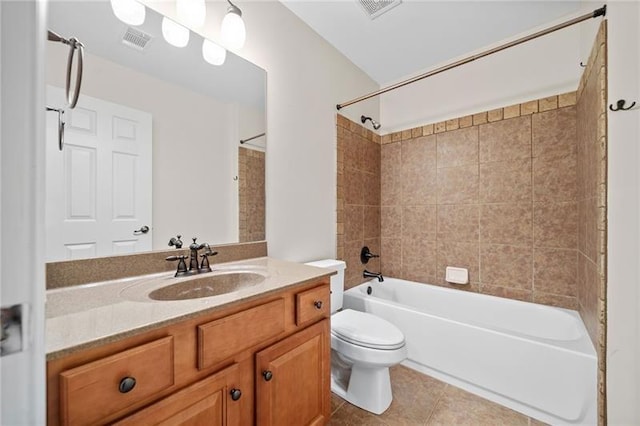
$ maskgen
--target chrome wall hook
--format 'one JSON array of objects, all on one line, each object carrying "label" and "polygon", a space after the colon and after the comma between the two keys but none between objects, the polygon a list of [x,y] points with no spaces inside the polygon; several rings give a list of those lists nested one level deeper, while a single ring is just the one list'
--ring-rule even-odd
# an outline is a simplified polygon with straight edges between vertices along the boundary
[{"label": "chrome wall hook", "polygon": [[609,104],[609,109],[614,112],[622,110],[625,111],[632,109],[636,104],[636,101],[632,102],[630,106],[625,108],[625,106],[626,100],[622,99],[621,99],[616,102],[616,106],[614,109],[613,104]]}]

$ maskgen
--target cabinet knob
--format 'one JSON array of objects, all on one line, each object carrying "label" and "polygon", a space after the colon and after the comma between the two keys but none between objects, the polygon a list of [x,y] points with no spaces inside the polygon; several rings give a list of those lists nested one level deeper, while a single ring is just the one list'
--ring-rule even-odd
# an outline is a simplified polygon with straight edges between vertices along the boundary
[{"label": "cabinet knob", "polygon": [[273,377],[273,375],[271,371],[267,370],[265,372],[264,370],[262,374],[263,376],[265,381],[270,381]]},{"label": "cabinet knob", "polygon": [[233,388],[230,392],[231,397],[233,401],[236,401],[240,399],[242,395],[242,393],[240,389]]},{"label": "cabinet knob", "polygon": [[119,391],[122,393],[127,393],[134,389],[134,388],[136,384],[136,379],[132,377],[125,377],[120,381],[119,386]]},{"label": "cabinet knob", "polygon": [[318,300],[319,301],[315,301],[314,304],[315,308],[319,310],[322,309],[322,305],[323,305],[322,301]]}]

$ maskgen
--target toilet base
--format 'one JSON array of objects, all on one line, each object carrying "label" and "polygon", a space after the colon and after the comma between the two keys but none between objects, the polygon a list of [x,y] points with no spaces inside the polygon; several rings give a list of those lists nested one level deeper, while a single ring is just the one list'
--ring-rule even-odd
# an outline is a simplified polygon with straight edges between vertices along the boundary
[{"label": "toilet base", "polygon": [[388,409],[392,401],[392,394],[389,371],[389,367],[367,368],[352,366],[347,385],[332,374],[331,385],[331,390],[338,395],[350,403],[374,414],[381,414]]}]

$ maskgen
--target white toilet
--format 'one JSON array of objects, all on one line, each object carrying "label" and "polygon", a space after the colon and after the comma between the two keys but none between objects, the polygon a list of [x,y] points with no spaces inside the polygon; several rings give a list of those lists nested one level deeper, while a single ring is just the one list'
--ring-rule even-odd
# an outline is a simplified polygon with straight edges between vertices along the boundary
[{"label": "white toilet", "polygon": [[341,397],[354,405],[376,414],[381,414],[391,405],[392,393],[389,372],[389,367],[397,364],[407,358],[407,351],[403,334],[397,327],[385,320],[372,314],[348,309],[337,312],[343,306],[344,277],[345,261],[329,259],[306,263],[308,265],[336,270],[338,274],[331,277],[331,390]]}]

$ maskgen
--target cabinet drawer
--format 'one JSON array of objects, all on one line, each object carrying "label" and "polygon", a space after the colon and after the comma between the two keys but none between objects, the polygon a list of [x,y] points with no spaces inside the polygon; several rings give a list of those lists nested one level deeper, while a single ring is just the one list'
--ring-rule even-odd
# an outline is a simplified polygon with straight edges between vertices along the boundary
[{"label": "cabinet drawer", "polygon": [[284,299],[281,298],[268,303],[198,326],[198,368],[202,370],[210,367],[237,353],[263,342],[284,332],[285,326],[285,308]]},{"label": "cabinet drawer", "polygon": [[310,321],[330,316],[330,290],[328,285],[323,285],[300,293],[296,294],[296,326]]},{"label": "cabinet drawer", "polygon": [[60,405],[62,425],[70,425],[98,424],[105,418],[173,385],[174,381],[173,337],[169,336],[84,365],[60,373]]}]

